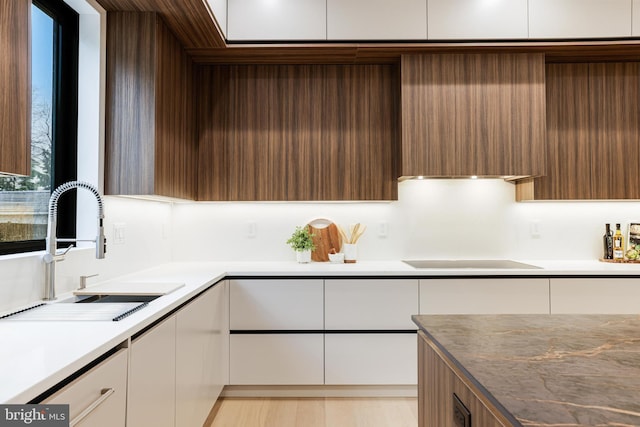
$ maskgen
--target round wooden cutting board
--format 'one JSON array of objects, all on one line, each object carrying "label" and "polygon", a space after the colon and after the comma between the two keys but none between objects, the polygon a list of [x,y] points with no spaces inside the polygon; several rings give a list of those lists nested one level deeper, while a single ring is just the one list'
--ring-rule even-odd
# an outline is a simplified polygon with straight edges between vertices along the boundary
[{"label": "round wooden cutting board", "polygon": [[328,255],[330,250],[335,249],[338,253],[341,248],[341,240],[338,229],[335,223],[327,219],[319,218],[320,219],[315,219],[307,224],[311,233],[314,235],[313,239],[316,249],[311,254],[312,261],[323,262],[329,261]]}]

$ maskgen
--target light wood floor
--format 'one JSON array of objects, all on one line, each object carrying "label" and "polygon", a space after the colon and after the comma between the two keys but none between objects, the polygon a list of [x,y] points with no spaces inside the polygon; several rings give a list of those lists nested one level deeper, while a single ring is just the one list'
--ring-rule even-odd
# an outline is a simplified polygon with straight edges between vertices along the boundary
[{"label": "light wood floor", "polygon": [[417,427],[417,398],[223,398],[218,401],[205,425],[207,427]]}]

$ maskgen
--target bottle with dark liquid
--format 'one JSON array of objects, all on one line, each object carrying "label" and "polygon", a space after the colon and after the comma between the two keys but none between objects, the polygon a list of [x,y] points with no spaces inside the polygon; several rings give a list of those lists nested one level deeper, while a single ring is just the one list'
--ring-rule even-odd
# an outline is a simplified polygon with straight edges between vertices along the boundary
[{"label": "bottle with dark liquid", "polygon": [[611,229],[610,224],[605,224],[606,228],[605,235],[604,233],[603,240],[604,249],[603,254],[603,259],[613,259],[613,233]]}]

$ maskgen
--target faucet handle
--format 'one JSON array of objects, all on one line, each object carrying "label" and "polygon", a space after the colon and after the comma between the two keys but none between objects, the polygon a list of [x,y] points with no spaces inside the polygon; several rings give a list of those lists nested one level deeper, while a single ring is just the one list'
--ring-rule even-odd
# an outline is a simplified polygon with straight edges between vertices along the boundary
[{"label": "faucet handle", "polygon": [[95,277],[99,275],[97,272],[96,274],[88,275],[81,275],[80,278],[80,284],[79,289],[84,289],[86,288],[87,280],[88,278]]}]

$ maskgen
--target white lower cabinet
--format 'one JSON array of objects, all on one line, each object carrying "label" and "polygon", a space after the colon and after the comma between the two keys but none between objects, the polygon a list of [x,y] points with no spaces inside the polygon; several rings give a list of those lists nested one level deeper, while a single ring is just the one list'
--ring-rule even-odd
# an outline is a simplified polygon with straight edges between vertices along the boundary
[{"label": "white lower cabinet", "polygon": [[636,278],[552,278],[550,282],[551,302],[551,314],[640,314],[640,279]]},{"label": "white lower cabinet", "polygon": [[408,332],[417,328],[411,320],[411,316],[419,313],[419,280],[413,279],[327,279],[325,283],[325,383],[333,385],[394,385],[417,384],[416,357],[416,334]]},{"label": "white lower cabinet", "polygon": [[324,383],[324,344],[323,334],[284,333],[282,334],[233,334],[230,338],[230,384],[237,385],[319,385]]},{"label": "white lower cabinet", "polygon": [[360,334],[326,334],[325,339],[325,383],[331,385],[402,385],[417,384],[417,345],[416,334],[412,333],[398,334]]},{"label": "white lower cabinet", "polygon": [[230,280],[230,369],[229,384],[234,385],[313,385],[322,384],[324,379],[324,346],[322,330],[324,325],[323,301],[324,285],[323,280],[313,279],[244,279],[242,280]]},{"label": "white lower cabinet", "polygon": [[226,282],[221,282],[194,299],[174,314],[133,339],[130,350],[127,414],[127,427],[161,426],[172,427],[202,426],[228,378],[228,298]]},{"label": "white lower cabinet", "polygon": [[42,402],[44,404],[69,404],[70,419],[77,427],[125,427],[127,389],[127,367],[128,349],[121,349],[88,371]]},{"label": "white lower cabinet", "polygon": [[546,314],[550,313],[549,278],[463,278],[439,279],[420,279],[420,314]]},{"label": "white lower cabinet", "polygon": [[418,279],[344,279],[325,280],[325,329],[330,330],[336,329],[343,330],[416,329],[415,325],[411,320],[411,315],[418,314]]},{"label": "white lower cabinet", "polygon": [[228,302],[227,283],[223,282],[216,285],[188,304],[177,313],[176,338],[176,402],[176,426],[202,426],[228,379]]},{"label": "white lower cabinet", "polygon": [[323,329],[323,280],[311,279],[243,279],[229,281],[230,291],[230,330],[294,330]]},{"label": "white lower cabinet", "polygon": [[127,409],[127,427],[175,427],[176,355],[176,316],[174,315],[156,325],[133,340],[130,349],[129,374]]}]

